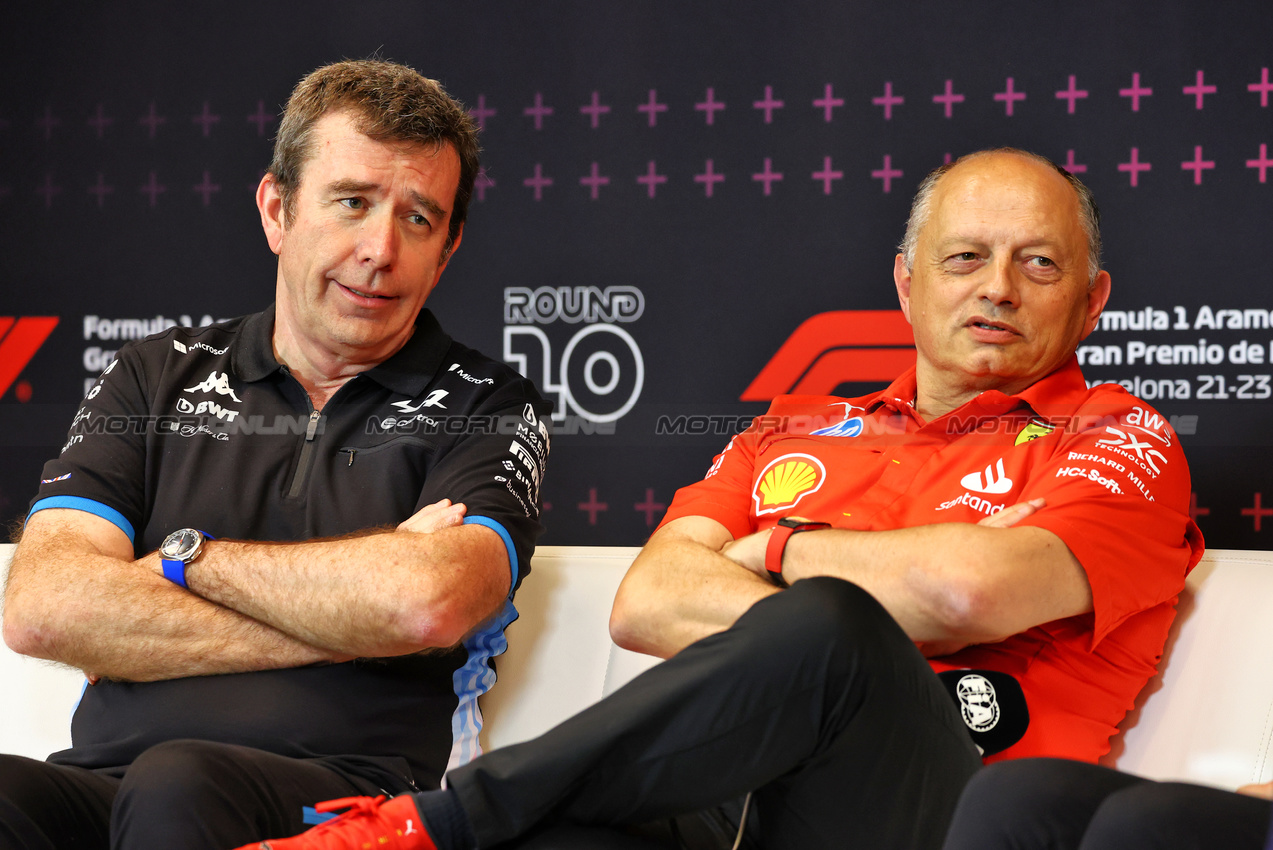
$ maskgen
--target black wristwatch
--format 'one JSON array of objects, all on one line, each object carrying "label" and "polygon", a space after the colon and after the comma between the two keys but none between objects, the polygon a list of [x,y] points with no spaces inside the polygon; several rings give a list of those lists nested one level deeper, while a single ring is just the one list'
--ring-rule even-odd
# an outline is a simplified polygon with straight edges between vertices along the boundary
[{"label": "black wristwatch", "polygon": [[199,557],[206,541],[214,539],[211,535],[194,528],[184,528],[173,532],[166,537],[159,549],[164,577],[183,588],[187,586],[185,576],[187,565]]},{"label": "black wristwatch", "polygon": [[797,517],[783,517],[772,530],[766,547],[765,566],[771,580],[777,587],[788,588],[788,583],[783,576],[782,569],[783,553],[791,535],[800,532],[830,528],[831,524],[827,522],[819,522]]}]

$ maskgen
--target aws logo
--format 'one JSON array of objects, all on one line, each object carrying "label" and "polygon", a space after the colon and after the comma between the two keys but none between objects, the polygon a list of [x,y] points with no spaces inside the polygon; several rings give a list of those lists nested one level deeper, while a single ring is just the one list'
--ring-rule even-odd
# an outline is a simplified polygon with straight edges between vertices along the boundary
[{"label": "aws logo", "polygon": [[[2,398],[58,324],[59,318],[55,316],[19,317],[0,316],[0,398]],[[24,382],[18,385],[17,396],[21,402],[29,400],[31,391],[29,385]]]},{"label": "aws logo", "polygon": [[761,473],[752,492],[757,516],[768,514],[793,507],[806,496],[819,490],[826,479],[825,468],[820,460],[810,455],[799,453],[794,453],[781,456],[770,463]]},{"label": "aws logo", "polygon": [[889,382],[915,363],[913,331],[900,310],[822,312],[805,320],[787,340],[740,396],[741,401],[767,401],[778,395],[787,393],[825,395],[832,394],[840,384],[852,382]]}]

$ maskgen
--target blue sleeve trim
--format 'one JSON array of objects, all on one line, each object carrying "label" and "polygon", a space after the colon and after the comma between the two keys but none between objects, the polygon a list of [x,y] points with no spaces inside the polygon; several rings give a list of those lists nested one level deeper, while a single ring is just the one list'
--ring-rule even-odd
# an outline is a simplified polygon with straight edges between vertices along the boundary
[{"label": "blue sleeve trim", "polygon": [[100,517],[114,524],[128,536],[130,543],[135,544],[135,532],[131,523],[118,511],[104,504],[88,498],[76,496],[54,496],[37,501],[27,516],[27,522],[32,515],[41,510],[53,508],[63,508],[83,511]]},{"label": "blue sleeve trim", "polygon": [[511,573],[509,597],[511,599],[513,595],[513,590],[516,586],[519,573],[517,553],[509,533],[501,523],[487,517],[479,516],[473,516],[464,518],[463,524],[473,524],[485,526],[495,531],[501,538],[507,550]]}]

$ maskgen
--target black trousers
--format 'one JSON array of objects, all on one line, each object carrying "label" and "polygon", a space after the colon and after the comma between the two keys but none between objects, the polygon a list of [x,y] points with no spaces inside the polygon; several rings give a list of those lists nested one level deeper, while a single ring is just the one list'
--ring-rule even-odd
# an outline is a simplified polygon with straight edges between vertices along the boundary
[{"label": "black trousers", "polygon": [[1074,850],[1211,850],[1261,850],[1270,824],[1271,802],[1212,788],[1182,783],[1160,783],[1093,765],[1056,759],[1031,759],[997,764],[979,773],[964,790],[945,846],[947,850]]},{"label": "black trousers", "polygon": [[507,844],[535,847],[635,847],[633,832],[667,843],[697,848],[730,847],[739,798],[752,791],[756,816],[749,829],[750,842],[771,850],[833,848],[939,848],[960,791],[981,764],[955,706],[911,641],[871,595],[846,581],[818,577],[756,603],[730,630],[700,641],[539,738],[490,753],[448,774],[447,785],[458,795],[482,848]]},{"label": "black trousers", "polygon": [[309,828],[302,820],[302,808],[326,799],[380,793],[374,782],[343,771],[323,761],[294,759],[249,748],[194,740],[176,740],[148,749],[120,777],[77,767],[55,765],[16,756],[0,756],[0,850],[154,850],[165,846],[187,850],[228,850],[265,837],[291,836]]}]

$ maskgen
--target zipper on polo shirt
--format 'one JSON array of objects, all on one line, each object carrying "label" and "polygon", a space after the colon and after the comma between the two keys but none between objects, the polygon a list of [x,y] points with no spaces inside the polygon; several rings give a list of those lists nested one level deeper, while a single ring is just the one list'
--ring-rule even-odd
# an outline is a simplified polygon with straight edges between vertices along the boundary
[{"label": "zipper on polo shirt", "polygon": [[298,498],[302,492],[313,462],[314,446],[314,440],[321,417],[320,411],[311,409],[303,445],[294,476],[288,494],[288,498]]}]

